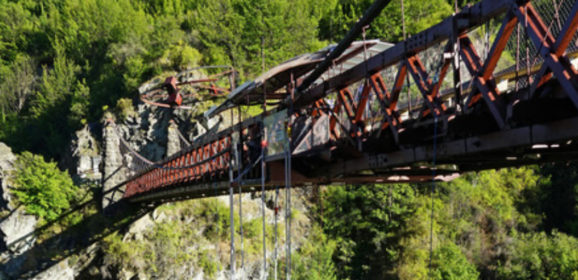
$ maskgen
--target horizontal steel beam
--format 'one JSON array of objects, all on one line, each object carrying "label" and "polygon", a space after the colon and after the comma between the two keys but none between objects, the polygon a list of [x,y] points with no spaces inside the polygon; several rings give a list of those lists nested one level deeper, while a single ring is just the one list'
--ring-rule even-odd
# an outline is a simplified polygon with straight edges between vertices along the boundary
[{"label": "horizontal steel beam", "polygon": [[[326,173],[328,178],[334,178],[367,170],[390,168],[402,166],[408,166],[421,162],[431,162],[436,151],[436,160],[440,163],[449,163],[457,161],[461,158],[466,158],[481,154],[508,149],[525,148],[531,149],[533,145],[572,140],[578,141],[578,117],[549,123],[531,125],[513,129],[499,131],[483,135],[439,143],[435,150],[432,144],[419,146],[389,153],[373,154],[364,154],[362,158],[343,161],[328,165],[322,173]],[[504,153],[504,162],[509,154]],[[535,155],[541,152],[537,149]]]}]

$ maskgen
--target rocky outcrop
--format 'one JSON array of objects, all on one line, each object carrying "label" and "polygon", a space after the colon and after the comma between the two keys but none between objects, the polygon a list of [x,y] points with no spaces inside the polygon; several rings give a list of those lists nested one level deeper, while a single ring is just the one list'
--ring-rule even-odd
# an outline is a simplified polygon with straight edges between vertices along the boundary
[{"label": "rocky outcrop", "polygon": [[87,182],[91,183],[95,183],[100,181],[102,177],[100,170],[100,165],[102,161],[102,158],[98,142],[92,134],[87,124],[85,127],[75,133],[75,138],[72,143],[72,153],[75,163],[73,172],[75,181],[78,183],[83,183]]},{"label": "rocky outcrop", "polygon": [[[19,207],[15,207],[14,198],[10,191],[12,187],[11,184],[11,178],[15,167],[16,157],[8,146],[0,142],[0,182],[1,188],[0,207],[2,211],[2,216],[0,216],[0,260],[2,263],[13,258],[17,258],[32,247],[36,241],[35,230],[38,221],[35,216],[26,214],[24,209]],[[11,266],[3,268],[3,273],[9,273],[11,269],[17,269],[23,263],[24,259],[20,257],[21,261],[13,261]],[[7,276],[0,273],[0,279]]]},{"label": "rocky outcrop", "polygon": [[2,234],[5,247],[15,255],[18,255],[26,251],[32,247],[36,239],[34,232],[38,221],[35,216],[26,214],[20,207],[11,212],[0,224],[0,230]]},{"label": "rocky outcrop", "polygon": [[1,235],[0,249],[7,250],[14,255],[18,255],[27,250],[33,245],[36,239],[34,233],[37,222],[36,217],[26,214],[23,208],[13,208],[13,198],[10,192],[10,178],[14,169],[16,157],[8,146],[0,142],[0,182],[2,195],[0,199],[0,205],[5,214],[0,220],[0,237]]},{"label": "rocky outcrop", "polygon": [[119,131],[124,139],[130,144],[133,149],[151,161],[157,161],[166,157],[167,153],[168,131],[170,121],[173,117],[173,113],[169,110],[162,108],[151,107],[147,105],[138,105],[136,112],[137,114],[134,118],[121,120],[117,120]]},{"label": "rocky outcrop", "polygon": [[124,163],[124,159],[120,149],[120,139],[115,130],[115,126],[111,123],[107,123],[104,128],[103,134],[104,138],[104,166],[102,183],[103,185],[103,198],[102,205],[103,209],[106,209],[122,198],[123,192],[122,188],[118,188],[118,185],[126,180],[128,174]]},{"label": "rocky outcrop", "polygon": [[9,191],[9,179],[10,174],[14,168],[14,164],[16,160],[16,156],[12,152],[11,148],[4,144],[0,142],[0,210],[12,210],[10,203],[12,201],[12,197]]},{"label": "rocky outcrop", "polygon": [[143,240],[143,234],[152,228],[155,224],[155,219],[154,221],[151,214],[147,215],[145,215],[141,218],[132,223],[123,238],[123,240],[131,239],[134,240],[139,240],[137,241]]},{"label": "rocky outcrop", "polygon": [[171,121],[168,127],[167,140],[167,156],[170,156],[180,151],[181,149],[181,142],[179,134],[179,129],[177,125],[174,121]]},{"label": "rocky outcrop", "polygon": [[57,279],[62,280],[75,280],[75,273],[74,269],[69,266],[67,258],[66,259],[52,266],[38,275],[31,279],[38,280],[53,280]]},{"label": "rocky outcrop", "polygon": [[98,243],[94,243],[83,250],[73,257],[66,258],[52,265],[33,276],[29,279],[38,280],[72,280],[80,278],[85,279],[90,279],[101,278],[99,275],[98,270],[91,269],[91,265],[99,255],[100,248]]}]

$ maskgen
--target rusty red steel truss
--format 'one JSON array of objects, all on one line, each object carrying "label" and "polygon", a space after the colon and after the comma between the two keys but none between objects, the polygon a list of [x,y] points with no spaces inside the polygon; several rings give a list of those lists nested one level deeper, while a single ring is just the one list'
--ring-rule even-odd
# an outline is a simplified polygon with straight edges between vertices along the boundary
[{"label": "rusty red steel truss", "polygon": [[[504,155],[492,155],[492,151],[502,153],[511,147],[517,147],[519,154],[528,153],[536,141],[558,141],[578,138],[577,127],[572,132],[572,126],[578,123],[578,72],[572,64],[568,51],[575,37],[578,24],[578,1],[574,2],[570,11],[557,36],[553,35],[531,1],[507,0],[486,0],[466,8],[436,25],[371,57],[343,72],[314,84],[304,91],[291,94],[293,87],[288,84],[286,97],[282,105],[273,112],[285,109],[290,112],[290,126],[300,118],[310,118],[313,123],[323,118],[328,119],[327,125],[331,140],[323,145],[323,150],[331,152],[331,159],[319,155],[318,149],[311,147],[312,152],[303,156],[303,166],[294,168],[293,184],[342,182],[350,183],[385,182],[417,182],[431,180],[431,167],[418,167],[413,163],[431,160],[431,138],[444,137],[441,147],[441,163],[469,166],[458,171],[531,163],[534,158],[527,157],[514,163],[507,162],[473,165],[485,160],[504,159]],[[174,156],[134,177],[126,183],[126,199],[180,186],[198,185],[202,194],[210,195],[211,186],[221,181],[224,186],[235,182],[237,177],[256,160],[254,148],[250,143],[261,143],[261,137],[256,131],[262,130],[264,116],[262,114],[213,135]],[[544,61],[537,72],[525,73],[530,85],[517,91],[500,91],[498,84],[501,77],[496,70],[509,41],[519,26]],[[502,19],[499,30],[486,55],[480,56],[469,32],[491,20]],[[282,162],[272,160],[268,165],[268,185],[282,184]],[[421,96],[413,104],[401,103],[400,99],[406,90],[408,79]],[[434,56],[439,62],[439,66],[429,70],[420,56],[437,45],[441,46]],[[556,95],[557,100],[569,100],[573,106],[560,109],[553,107],[541,110],[540,105]],[[471,78],[466,81],[456,81],[457,55]],[[520,113],[520,104],[538,105],[538,112]],[[450,70],[454,72],[454,85],[448,89],[443,82]],[[565,112],[561,116],[535,120],[534,115],[553,115],[556,110]],[[249,181],[261,176],[257,168],[245,176]],[[440,136],[431,134],[433,122],[440,123]],[[366,169],[378,170],[369,175],[362,175],[358,172]],[[479,148],[475,139],[492,145]],[[291,149],[301,144],[292,136]],[[575,144],[568,140],[568,147],[574,149]],[[523,141],[507,137],[522,137]],[[315,170],[314,166],[320,164],[324,166]],[[524,140],[528,132],[531,140]],[[303,77],[295,77],[296,82]]]},{"label": "rusty red steel truss", "polygon": [[130,196],[155,188],[161,188],[177,184],[194,184],[203,180],[222,179],[228,174],[231,157],[231,136],[225,136],[201,145],[194,146],[186,153],[182,153],[168,161],[161,166],[152,167],[138,178],[128,183],[124,196]]},{"label": "rusty red steel truss", "polygon": [[[189,184],[199,184],[208,182],[229,180],[229,173],[232,161],[242,161],[247,165],[249,161],[249,153],[244,153],[244,158],[236,159],[233,156],[232,133],[236,132],[245,138],[250,137],[251,133],[258,125],[255,119],[251,119],[235,126],[227,129],[209,138],[203,140],[201,144],[195,144],[179,153],[169,158],[160,164],[151,166],[127,182],[127,186],[124,196],[128,197],[152,190],[156,188],[163,188],[176,185]],[[255,172],[248,172],[247,177],[256,177]]]}]

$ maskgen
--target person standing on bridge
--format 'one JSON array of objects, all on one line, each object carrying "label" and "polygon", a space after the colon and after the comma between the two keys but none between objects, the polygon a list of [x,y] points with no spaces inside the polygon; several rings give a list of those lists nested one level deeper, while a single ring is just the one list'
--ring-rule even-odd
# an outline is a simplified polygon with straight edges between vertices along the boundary
[{"label": "person standing on bridge", "polygon": [[167,78],[163,84],[162,87],[167,90],[167,92],[169,95],[167,102],[171,107],[177,107],[181,105],[182,103],[182,97],[179,92],[179,90],[177,86],[177,79],[173,76],[171,76]]},{"label": "person standing on bridge", "polygon": [[261,148],[262,150],[261,141],[262,136],[260,127],[256,125],[249,127],[249,132],[247,136],[245,144],[243,146],[243,152],[248,153],[248,163],[246,160],[243,165],[250,165],[256,162],[261,154]]}]

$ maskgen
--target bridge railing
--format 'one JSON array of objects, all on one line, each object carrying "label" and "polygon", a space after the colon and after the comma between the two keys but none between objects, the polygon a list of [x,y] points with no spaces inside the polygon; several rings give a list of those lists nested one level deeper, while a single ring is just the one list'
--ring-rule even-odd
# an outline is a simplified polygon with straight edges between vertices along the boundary
[{"label": "bridge railing", "polygon": [[200,140],[194,143],[189,147],[159,163],[153,163],[127,181],[124,197],[130,197],[156,190],[185,185],[223,181],[229,181],[241,175],[247,179],[254,179],[260,176],[260,168],[255,168],[254,163],[259,157],[261,139],[259,125],[256,119],[250,119],[211,136]]}]

